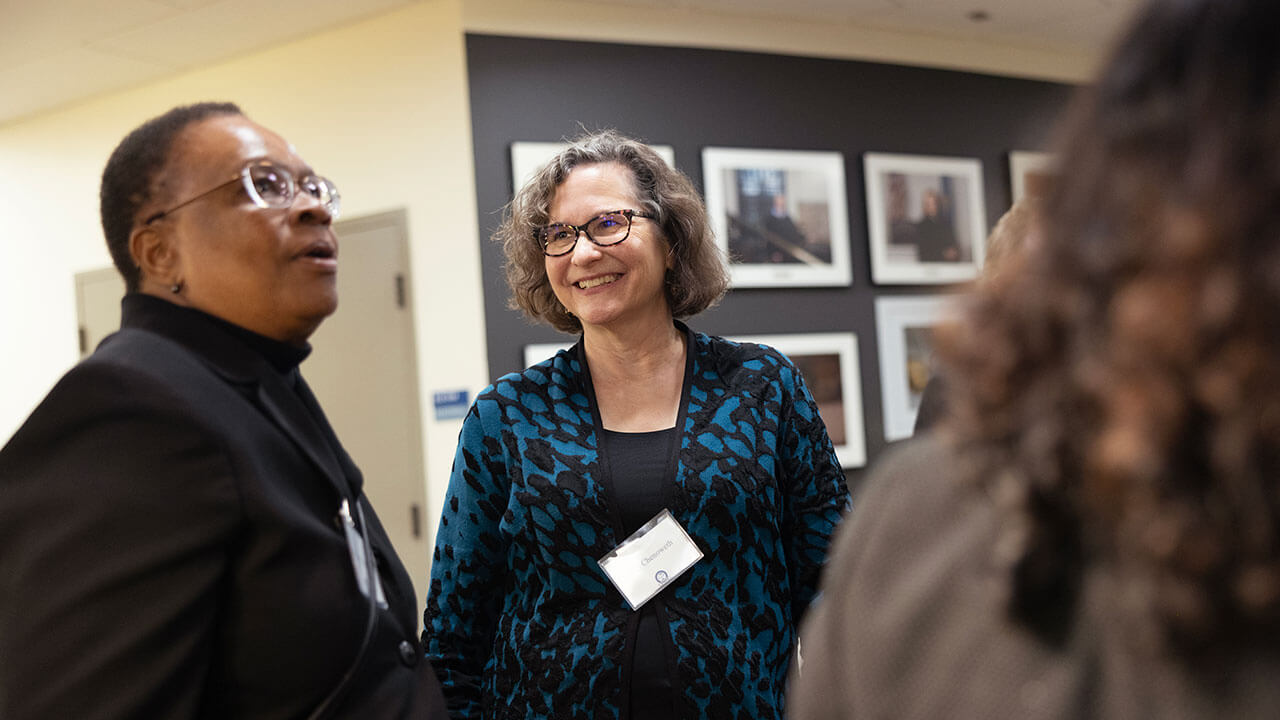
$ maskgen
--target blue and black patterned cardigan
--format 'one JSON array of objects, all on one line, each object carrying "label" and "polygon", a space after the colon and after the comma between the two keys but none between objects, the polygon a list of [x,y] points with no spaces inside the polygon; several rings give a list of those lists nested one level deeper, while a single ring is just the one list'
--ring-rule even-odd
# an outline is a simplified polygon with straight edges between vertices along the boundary
[{"label": "blue and black patterned cardigan", "polygon": [[[455,718],[623,718],[628,703],[629,661],[637,617],[595,562],[625,538],[607,470],[596,447],[602,426],[579,345],[535,366],[500,378],[477,398],[463,424],[435,548],[423,639]],[[651,600],[668,632],[664,645],[681,718],[781,718],[786,677],[800,617],[814,595],[830,536],[850,503],[846,483],[814,401],[793,364],[775,349],[693,333],[677,322],[689,339],[683,405],[676,425],[684,430],[676,462],[669,464],[664,494],[666,505],[703,551],[705,557]]]}]

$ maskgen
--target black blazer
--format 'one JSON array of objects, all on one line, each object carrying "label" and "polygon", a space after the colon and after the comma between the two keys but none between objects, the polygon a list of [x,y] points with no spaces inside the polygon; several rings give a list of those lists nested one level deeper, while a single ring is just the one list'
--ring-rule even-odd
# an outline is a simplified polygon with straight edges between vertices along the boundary
[{"label": "black blazer", "polygon": [[126,297],[123,328],[64,376],[0,453],[0,717],[10,720],[58,718],[308,718],[353,666],[368,625],[370,602],[359,590],[345,534],[337,520],[341,500],[361,506],[388,604],[376,610],[371,640],[331,718],[445,718],[437,682],[416,637],[417,604],[411,582],[361,489],[361,474],[344,451],[296,370],[281,370],[218,320],[152,297]]}]

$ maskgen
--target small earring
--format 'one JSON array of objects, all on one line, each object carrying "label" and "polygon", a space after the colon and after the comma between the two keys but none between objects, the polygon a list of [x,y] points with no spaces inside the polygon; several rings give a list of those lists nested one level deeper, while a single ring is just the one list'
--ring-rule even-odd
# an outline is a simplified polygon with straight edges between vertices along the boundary
[{"label": "small earring", "polygon": [[171,285],[170,289],[171,293],[176,294],[180,294],[183,288],[183,284],[181,280]]}]

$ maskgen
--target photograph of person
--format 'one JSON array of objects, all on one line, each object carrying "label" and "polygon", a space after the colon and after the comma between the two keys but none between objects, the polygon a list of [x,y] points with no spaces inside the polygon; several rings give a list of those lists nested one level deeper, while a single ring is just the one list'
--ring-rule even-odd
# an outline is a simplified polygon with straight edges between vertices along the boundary
[{"label": "photograph of person", "polygon": [[941,324],[951,321],[957,305],[955,294],[881,296],[875,299],[878,353],[880,362],[882,407],[885,440],[891,441],[901,440],[911,436],[926,394],[925,389],[938,372],[935,356],[936,328]]},{"label": "photograph of person", "polygon": [[712,147],[703,149],[703,168],[706,181],[706,200],[712,228],[729,262],[731,280],[734,287],[755,287],[801,285],[847,285],[851,280],[843,159],[839,153],[828,152],[719,148]]},{"label": "photograph of person", "polygon": [[[812,600],[830,534],[850,504],[844,475],[813,396],[796,366],[772,346],[728,341],[695,331],[682,321],[717,303],[728,287],[727,270],[694,184],[642,143],[609,130],[582,135],[535,174],[509,204],[495,238],[503,243],[512,304],[531,318],[580,337],[575,345],[520,372],[505,375],[479,394],[463,424],[437,536],[422,638],[454,720],[721,717],[781,718],[798,625]],[[665,511],[683,532],[667,541],[695,548],[703,557],[681,573],[668,573],[661,562],[662,544],[639,564],[655,563],[621,582],[600,564],[625,541],[650,542]],[[647,583],[656,581],[656,594],[634,606],[622,585]]]},{"label": "photograph of person", "polygon": [[730,254],[736,261],[749,264],[770,263],[784,263],[827,264],[831,262],[831,240],[825,189],[821,174],[794,170],[747,168],[722,170],[724,185],[734,188],[725,209],[728,229],[728,246]]},{"label": "photograph of person", "polygon": [[981,165],[977,160],[868,153],[864,157],[867,186],[868,217],[873,279],[878,283],[941,283],[965,281],[974,278],[981,263],[986,220],[982,194]]},{"label": "photograph of person", "polygon": [[125,282],[121,328],[62,378],[0,452],[0,717],[10,720],[141,718],[345,718],[414,720],[445,717],[439,685],[417,637],[417,605],[411,580],[363,491],[363,475],[336,435],[298,367],[311,351],[308,339],[337,308],[338,243],[332,228],[341,202],[335,184],[316,173],[289,142],[228,103],[203,103],[173,108],[133,129],[117,146],[102,171],[100,216],[109,252]]},{"label": "photograph of person", "polygon": [[888,173],[885,178],[888,189],[888,215],[890,226],[891,256],[902,261],[927,262],[967,262],[971,256],[971,245],[964,233],[964,225],[957,221],[957,199],[967,198],[968,190],[963,179],[932,175],[910,175],[899,173]]}]

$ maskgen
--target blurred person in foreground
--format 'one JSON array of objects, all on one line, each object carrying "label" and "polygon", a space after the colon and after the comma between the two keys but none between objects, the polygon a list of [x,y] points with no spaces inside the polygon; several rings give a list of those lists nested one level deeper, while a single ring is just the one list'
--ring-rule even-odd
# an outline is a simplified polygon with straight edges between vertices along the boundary
[{"label": "blurred person in foreground", "polygon": [[943,334],[940,346],[949,363],[952,416],[928,439],[904,447],[876,471],[834,550],[819,603],[803,633],[804,665],[789,696],[793,718],[1272,718],[1280,707],[1280,388],[1280,67],[1280,5],[1252,0],[1170,0],[1145,6],[1093,85],[1078,100],[1059,151],[1060,173],[1045,208],[1040,239],[989,283],[983,283],[960,325]]},{"label": "blurred person in foreground", "polygon": [[103,173],[99,202],[108,248],[126,283],[121,329],[63,377],[0,453],[0,716],[7,720],[154,718],[308,718],[412,719],[445,717],[439,687],[417,641],[413,587],[362,490],[362,475],[342,447],[297,368],[310,351],[307,338],[336,308],[337,242],[330,224],[340,208],[336,188],[313,170],[281,136],[247,118],[234,104],[205,103],[173,109],[139,126],[116,147]]},{"label": "blurred person in foreground", "polygon": [[[643,144],[606,130],[579,138],[518,191],[496,236],[503,242],[514,303],[530,316],[581,337],[575,346],[519,373],[507,374],[479,395],[464,422],[436,543],[423,639],[454,718],[779,718],[799,620],[813,597],[831,533],[849,504],[845,479],[814,401],[795,366],[775,349],[735,343],[693,331],[677,319],[697,314],[721,298],[728,278],[700,197],[690,181]],[[667,565],[673,556],[695,561]]]}]

